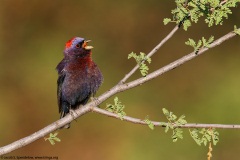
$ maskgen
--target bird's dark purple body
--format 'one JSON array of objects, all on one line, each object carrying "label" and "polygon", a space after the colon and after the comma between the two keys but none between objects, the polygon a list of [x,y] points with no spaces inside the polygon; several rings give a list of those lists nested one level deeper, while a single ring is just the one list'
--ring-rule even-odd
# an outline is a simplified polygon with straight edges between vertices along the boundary
[{"label": "bird's dark purple body", "polygon": [[[59,110],[61,119],[63,117],[70,112],[70,109],[77,109],[81,105],[85,105],[90,97],[94,95],[102,83],[103,77],[98,67],[92,60],[91,56],[92,52],[91,53],[92,46],[86,46],[89,41],[79,37],[74,37],[66,43],[63,60],[57,65],[58,77],[59,75],[57,83],[58,85],[57,93]],[[69,128],[68,124],[65,128]]]}]

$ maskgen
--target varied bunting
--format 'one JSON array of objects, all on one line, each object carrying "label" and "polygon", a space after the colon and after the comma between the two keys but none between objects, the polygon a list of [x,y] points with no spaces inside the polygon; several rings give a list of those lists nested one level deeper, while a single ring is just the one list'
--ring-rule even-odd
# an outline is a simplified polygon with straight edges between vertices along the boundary
[{"label": "varied bunting", "polygon": [[[66,43],[64,53],[64,57],[62,61],[57,65],[56,70],[58,71],[57,90],[58,103],[60,118],[62,118],[69,113],[71,109],[75,110],[81,105],[85,105],[91,96],[95,96],[94,95],[102,83],[103,82],[103,78],[102,74],[97,66],[93,61],[91,57],[92,53],[91,49],[94,47],[87,45],[90,40],[86,40],[83,38],[78,37],[74,37]],[[69,128],[70,124],[63,127],[65,128]]]}]

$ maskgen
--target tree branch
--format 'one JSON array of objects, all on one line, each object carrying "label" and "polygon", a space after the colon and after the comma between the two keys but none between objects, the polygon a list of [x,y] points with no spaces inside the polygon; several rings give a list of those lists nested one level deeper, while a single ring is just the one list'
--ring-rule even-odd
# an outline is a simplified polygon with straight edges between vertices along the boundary
[{"label": "tree branch", "polygon": [[[203,48],[198,51],[198,53],[195,52],[195,51],[165,66],[149,74],[145,77],[142,77],[138,79],[132,81],[125,84],[121,84],[117,85],[110,90],[111,91],[112,89],[115,90],[115,88],[119,88],[118,91],[119,92],[124,91],[131,88],[135,87],[142,84],[159,76],[177,67],[198,56],[202,54],[211,48],[213,48],[219,45],[225,41],[237,35],[236,33],[232,32],[229,33],[211,43],[208,48]],[[106,96],[105,95],[104,93],[103,95],[98,98],[100,99]]]},{"label": "tree branch", "polygon": [[[214,128],[231,129],[240,129],[240,125],[232,124],[227,125],[221,124],[204,124],[190,123],[186,123],[188,124],[177,126],[176,124],[175,127],[184,128]],[[108,111],[97,107],[94,107],[93,110],[94,112],[118,119],[120,119],[119,115]],[[136,124],[147,125],[148,125],[144,120],[127,116],[122,117],[122,120]],[[157,126],[166,127],[168,123],[164,122],[150,121],[152,122],[154,126]]]},{"label": "tree branch", "polygon": [[[236,35],[234,32],[230,32],[212,43],[209,48],[204,48],[199,50],[198,55],[194,52],[191,53],[165,66],[149,74],[145,77],[140,78],[125,84],[121,83],[118,84],[97,98],[93,101],[89,103],[84,106],[79,107],[79,109],[75,110],[73,114],[69,114],[62,119],[58,120],[42,129],[26,137],[7,145],[0,148],[0,155],[6,154],[12,151],[27,145],[37,140],[69,123],[75,119],[91,111],[106,115],[112,117],[119,118],[118,115],[96,107],[107,99],[119,92],[121,92],[132,88],[142,84],[155,78],[169,71],[202,54],[210,48],[216,47],[216,46],[233,37]],[[207,128],[211,127],[218,128],[240,128],[240,125],[233,125],[211,124],[187,124],[179,127],[188,128]],[[124,116],[123,119],[129,122],[140,124],[147,124],[139,119],[134,118],[126,116]],[[163,123],[159,122],[152,123],[157,126],[161,126],[164,127]],[[129,73],[130,76],[124,77],[127,77],[121,81],[124,82],[134,73]],[[156,52],[155,50],[150,52],[150,56]],[[176,26],[172,32],[171,32],[173,36],[174,32],[175,34]],[[165,38],[167,41],[171,36],[169,33],[169,38]],[[163,40],[162,44],[166,43]],[[159,47],[161,46],[159,43]]]},{"label": "tree branch", "polygon": [[[148,53],[146,57],[148,58],[149,56],[149,58],[159,50],[163,45],[164,44],[173,36],[180,27],[177,24],[172,31],[162,40],[159,44]],[[139,65],[136,65],[129,73],[125,75],[125,77],[118,83],[121,84],[122,84],[126,82],[127,80],[128,79],[134,74],[139,67]]]}]

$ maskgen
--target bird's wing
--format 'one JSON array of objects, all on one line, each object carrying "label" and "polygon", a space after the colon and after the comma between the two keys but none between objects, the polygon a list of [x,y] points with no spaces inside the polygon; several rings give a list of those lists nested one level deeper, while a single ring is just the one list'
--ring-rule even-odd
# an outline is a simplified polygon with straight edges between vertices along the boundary
[{"label": "bird's wing", "polygon": [[59,75],[57,82],[57,87],[58,85],[57,90],[58,104],[59,109],[59,113],[62,112],[62,85],[64,81],[65,77],[65,74],[63,73]]}]

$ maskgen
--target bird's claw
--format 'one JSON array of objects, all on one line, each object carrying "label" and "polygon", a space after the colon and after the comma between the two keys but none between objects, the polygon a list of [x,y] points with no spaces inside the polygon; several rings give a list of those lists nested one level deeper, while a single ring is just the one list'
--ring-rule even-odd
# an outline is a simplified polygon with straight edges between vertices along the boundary
[{"label": "bird's claw", "polygon": [[75,113],[78,117],[78,114],[72,109],[70,109],[69,112],[72,117],[75,121],[77,121],[76,118],[75,114],[74,116]]}]

